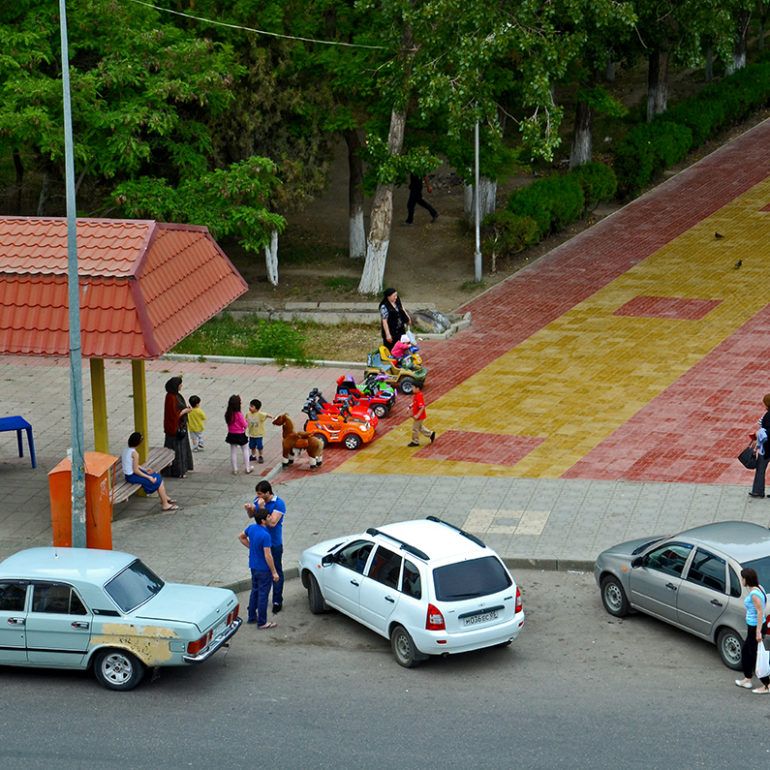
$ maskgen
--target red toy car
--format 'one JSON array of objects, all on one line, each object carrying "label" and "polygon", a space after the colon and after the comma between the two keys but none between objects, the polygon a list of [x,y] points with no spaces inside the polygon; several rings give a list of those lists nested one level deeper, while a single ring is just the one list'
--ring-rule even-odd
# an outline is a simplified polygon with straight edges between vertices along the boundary
[{"label": "red toy car", "polygon": [[355,380],[349,375],[337,378],[337,391],[334,397],[334,403],[348,403],[366,405],[379,419],[387,416],[395,402],[395,390],[389,386],[385,389],[374,389],[369,393],[365,393],[356,387]]}]

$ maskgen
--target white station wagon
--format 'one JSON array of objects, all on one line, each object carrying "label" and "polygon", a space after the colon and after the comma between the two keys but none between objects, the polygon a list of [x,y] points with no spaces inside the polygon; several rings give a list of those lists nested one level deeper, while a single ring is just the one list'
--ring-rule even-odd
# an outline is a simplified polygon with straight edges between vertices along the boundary
[{"label": "white station wagon", "polygon": [[135,557],[118,551],[50,547],[22,550],[0,563],[0,665],[82,669],[92,668],[97,680],[109,689],[129,690],[139,684],[147,667],[195,665],[208,659],[234,635],[242,623],[236,596],[231,590],[202,586],[166,583]]},{"label": "white station wagon", "polygon": [[333,607],[390,640],[396,662],[410,668],[431,655],[445,655],[510,644],[518,635],[525,621],[519,589],[498,555],[475,536],[435,517],[425,519],[389,524],[362,534],[328,540],[304,551],[300,557],[299,570],[302,582],[306,588],[311,612],[317,614]]}]

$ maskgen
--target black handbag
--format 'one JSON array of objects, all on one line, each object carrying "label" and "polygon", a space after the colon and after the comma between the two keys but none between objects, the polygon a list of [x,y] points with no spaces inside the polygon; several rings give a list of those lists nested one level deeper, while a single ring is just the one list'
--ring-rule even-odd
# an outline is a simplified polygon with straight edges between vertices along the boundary
[{"label": "black handbag", "polygon": [[756,469],[757,465],[757,458],[755,455],[754,447],[750,445],[738,455],[738,459],[745,468],[750,469]]}]

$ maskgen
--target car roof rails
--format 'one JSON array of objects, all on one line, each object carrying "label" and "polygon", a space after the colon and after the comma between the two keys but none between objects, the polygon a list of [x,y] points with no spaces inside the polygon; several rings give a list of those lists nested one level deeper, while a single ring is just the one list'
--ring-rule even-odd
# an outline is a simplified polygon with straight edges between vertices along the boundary
[{"label": "car roof rails", "polygon": [[476,536],[452,524],[433,515],[428,515],[426,519],[433,522],[442,524],[456,530],[458,533],[467,538],[481,547],[485,548],[486,546],[482,540]]},{"label": "car roof rails", "polygon": [[366,533],[372,536],[380,535],[396,542],[400,544],[400,548],[425,561],[429,561],[430,557],[425,552],[394,536],[375,528],[367,528]]}]

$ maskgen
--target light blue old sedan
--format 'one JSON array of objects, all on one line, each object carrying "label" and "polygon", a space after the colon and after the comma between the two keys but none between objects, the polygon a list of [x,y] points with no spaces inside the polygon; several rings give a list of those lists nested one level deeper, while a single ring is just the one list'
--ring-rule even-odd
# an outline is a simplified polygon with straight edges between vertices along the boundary
[{"label": "light blue old sedan", "polygon": [[24,550],[0,562],[0,665],[82,669],[92,668],[97,680],[109,689],[130,690],[139,683],[148,667],[193,665],[207,660],[236,633],[242,622],[235,593],[227,589],[166,583],[134,556],[116,551],[49,547]]}]

